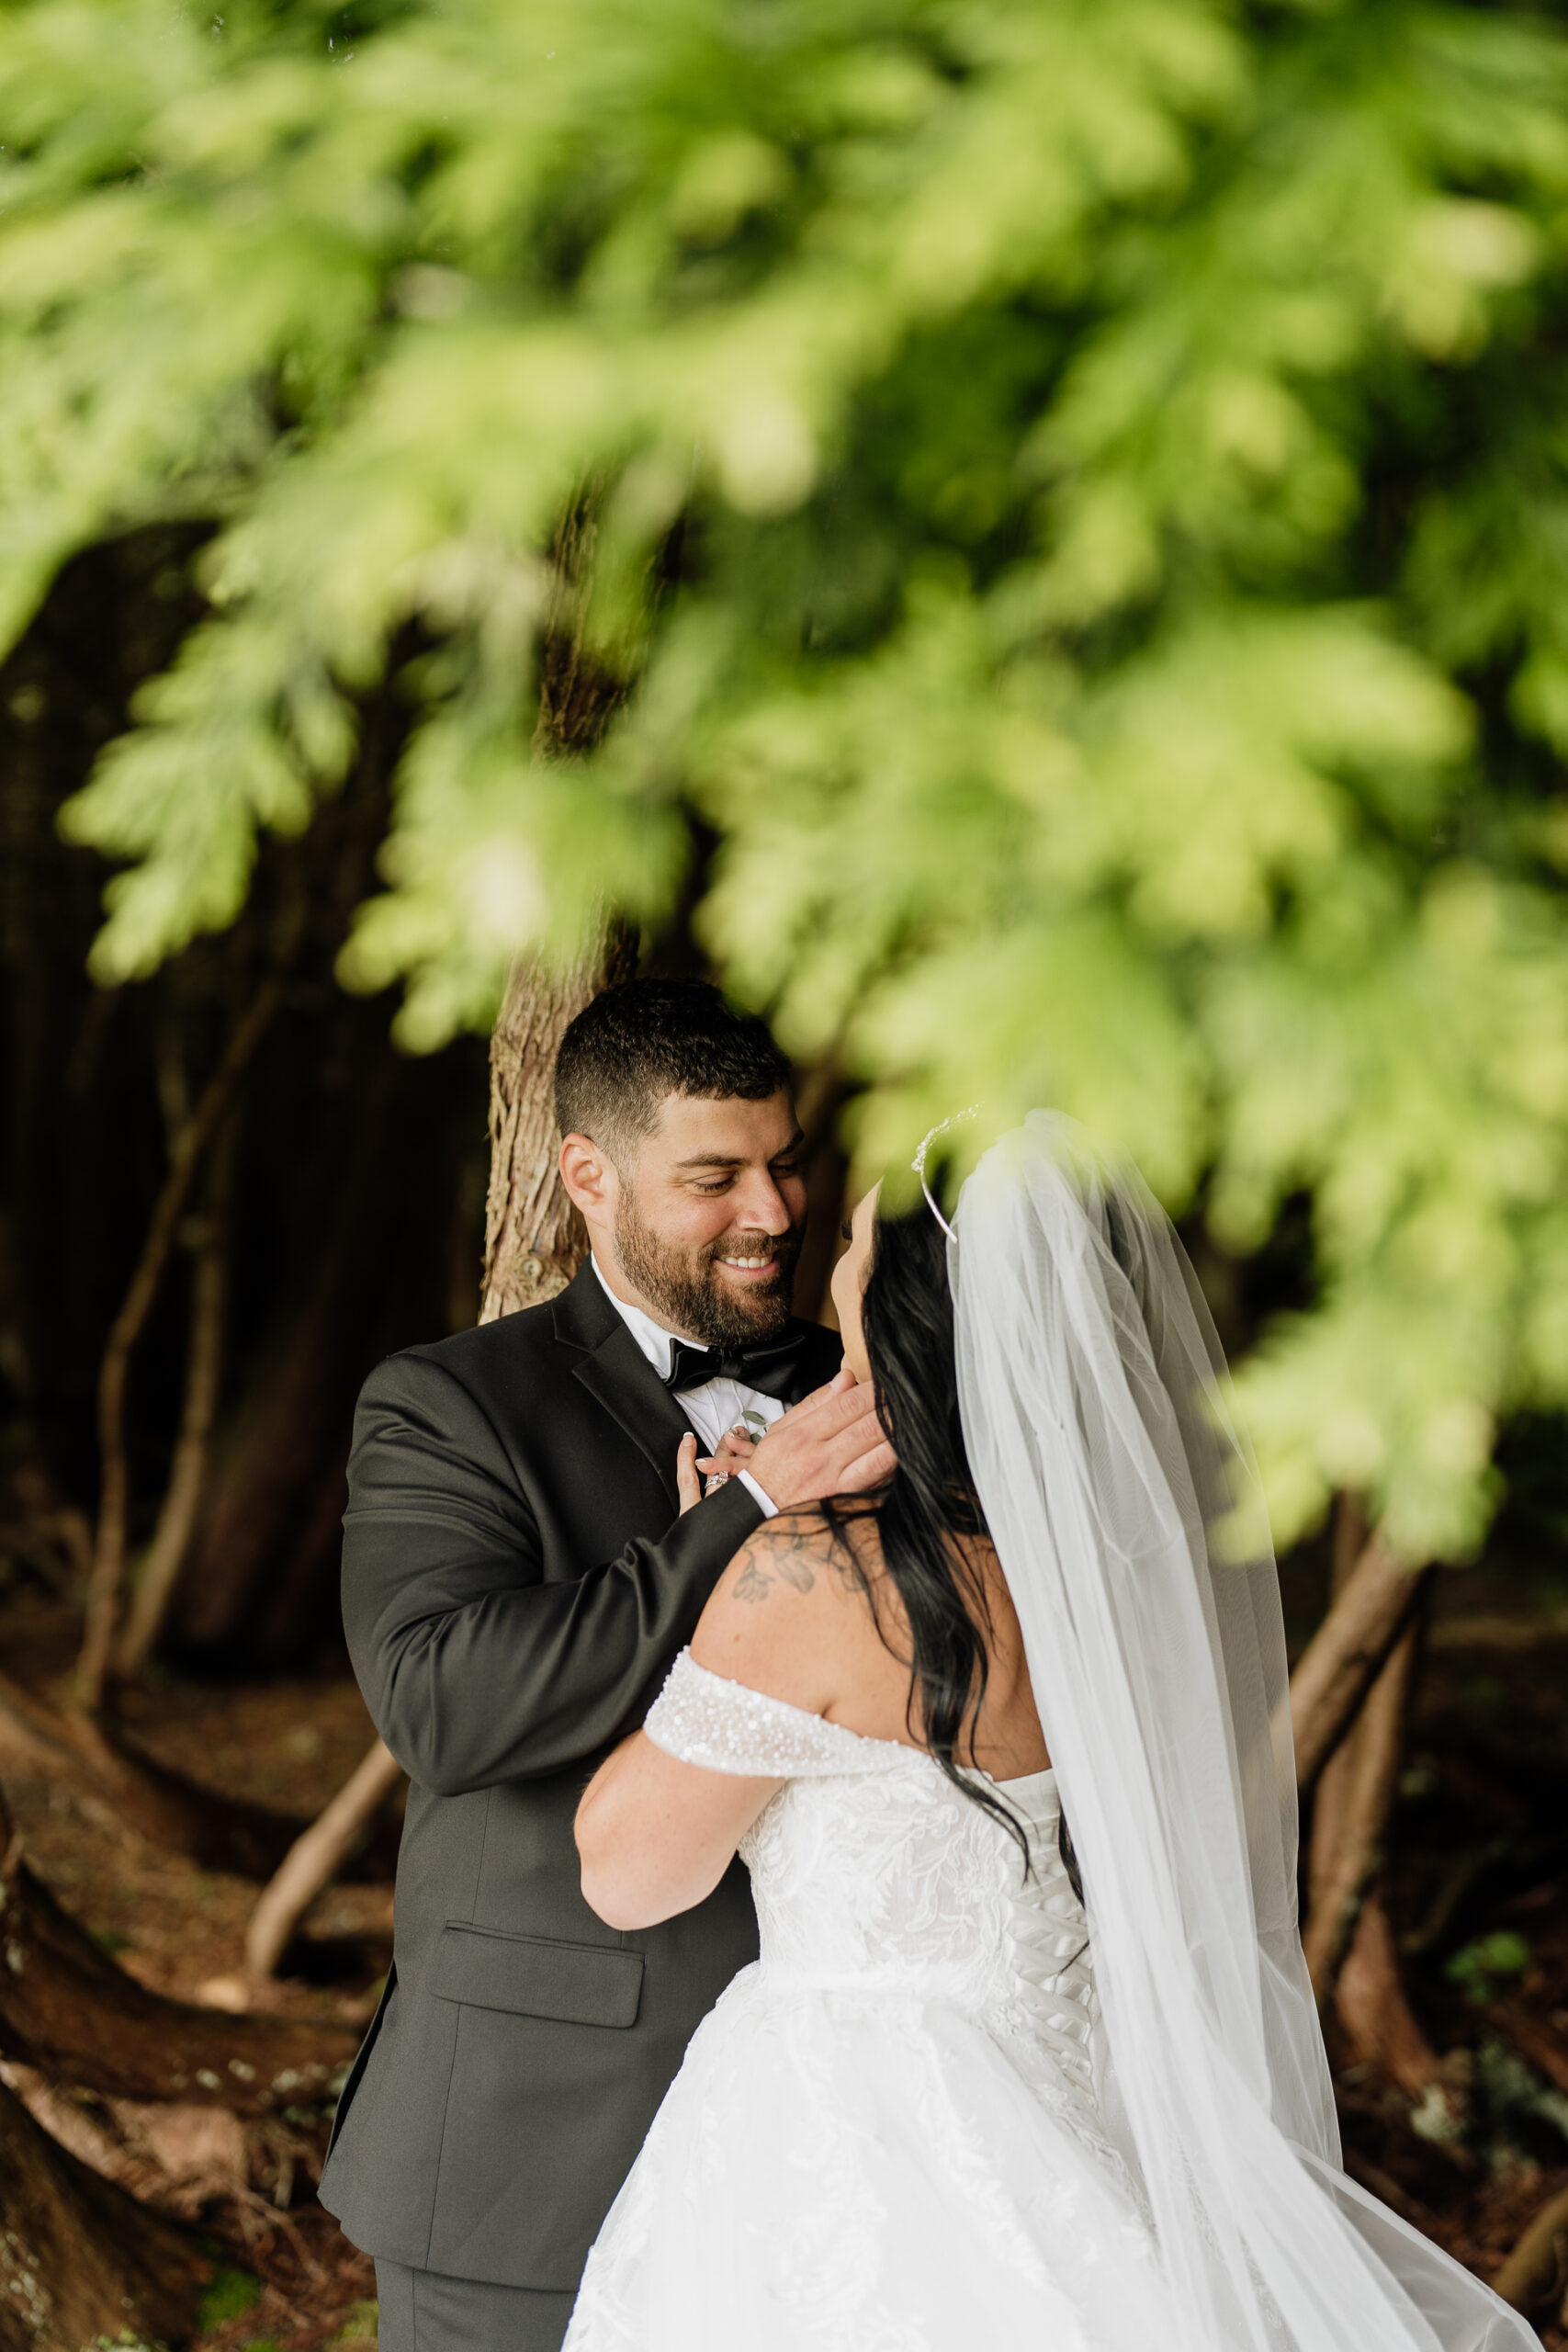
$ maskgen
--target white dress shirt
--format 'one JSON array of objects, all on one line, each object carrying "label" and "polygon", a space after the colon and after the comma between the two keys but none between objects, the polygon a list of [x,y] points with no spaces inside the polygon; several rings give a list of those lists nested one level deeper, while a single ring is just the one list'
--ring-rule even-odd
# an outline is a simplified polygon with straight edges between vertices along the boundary
[{"label": "white dress shirt", "polygon": [[[725,1434],[739,1424],[757,1440],[788,1409],[784,1402],[728,1377],[715,1377],[694,1387],[673,1392],[707,1453],[714,1453]],[[675,1337],[642,1310],[620,1298],[610,1286],[594,1257],[593,1269],[603,1289],[643,1353],[663,1381],[669,1374]],[[734,1472],[769,1519],[777,1514],[777,1507],[747,1470]]]}]

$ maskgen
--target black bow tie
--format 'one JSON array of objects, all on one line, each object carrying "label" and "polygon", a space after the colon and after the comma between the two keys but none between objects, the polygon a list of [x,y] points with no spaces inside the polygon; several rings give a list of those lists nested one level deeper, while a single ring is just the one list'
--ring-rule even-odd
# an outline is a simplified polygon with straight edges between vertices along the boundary
[{"label": "black bow tie", "polygon": [[717,1377],[729,1378],[756,1391],[787,1402],[793,1385],[805,1333],[798,1329],[777,1340],[748,1348],[709,1349],[677,1339],[671,1340],[671,1363],[662,1384],[671,1394],[696,1388]]}]

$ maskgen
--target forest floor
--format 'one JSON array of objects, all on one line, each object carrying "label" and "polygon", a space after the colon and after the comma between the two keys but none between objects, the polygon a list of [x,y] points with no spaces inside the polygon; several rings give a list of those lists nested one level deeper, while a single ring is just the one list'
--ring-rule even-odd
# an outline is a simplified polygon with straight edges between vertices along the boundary
[{"label": "forest floor", "polygon": [[[1348,2165],[1367,2185],[1484,2278],[1492,2275],[1536,2211],[1568,2176],[1568,1623],[1536,1610],[1497,1614],[1483,1579],[1448,1579],[1425,1668],[1393,1833],[1391,1908],[1404,1942],[1410,1996],[1424,2027],[1469,2098],[1474,2125],[1466,2144],[1446,2149],[1413,2131],[1408,2108],[1331,2043]],[[126,1970],[166,1996],[221,2001],[239,1971],[254,1883],[197,1867],[145,1843],[92,1799],[8,1770],[6,1788],[32,1865]],[[215,1685],[170,1677],[128,1699],[127,1724],[155,1757],[208,1784],[303,1815],[314,1813],[345,1779],[372,1736],[356,1689],[341,1665],[314,1677]],[[225,2314],[200,2339],[196,2352],[356,2352],[375,2336],[374,2273],[312,2197],[308,2161],[298,2169],[288,2211],[270,2216],[258,2199],[203,2216],[232,2268]],[[370,2016],[390,1953],[391,1887],[387,1882],[339,1884],[321,1898],[270,2001],[280,2012],[362,2023]],[[10,1675],[39,1691],[56,1686],[74,1652],[75,1621],[35,1589],[20,1583],[0,1592],[0,1654]],[[1537,2323],[1549,2352],[1568,2352],[1568,2277]]]}]

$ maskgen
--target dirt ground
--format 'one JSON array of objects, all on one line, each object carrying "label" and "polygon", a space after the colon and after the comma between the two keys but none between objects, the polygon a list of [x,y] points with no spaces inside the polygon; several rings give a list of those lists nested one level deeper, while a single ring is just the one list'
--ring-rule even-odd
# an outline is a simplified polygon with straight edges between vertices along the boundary
[{"label": "dirt ground", "polygon": [[[1491,2276],[1533,2214],[1568,2178],[1568,1622],[1550,1611],[1499,1613],[1484,1579],[1449,1578],[1424,1671],[1393,1840],[1396,1859],[1390,1894],[1416,2009],[1469,2100],[1474,2124],[1466,2143],[1447,2147],[1418,2136],[1406,2108],[1330,2040],[1348,2164],[1366,2184],[1483,2276]],[[6,1790],[32,1865],[126,1969],[160,1992],[189,1999],[210,1997],[239,1967],[254,1883],[196,1867],[149,1846],[91,1799],[8,1772]],[[127,1703],[134,1736],[161,1759],[224,1790],[308,1815],[344,1780],[373,1735],[354,1684],[339,1661],[313,1678],[213,1687],[170,1678]],[[346,2244],[310,2192],[319,2133],[296,2166],[286,2212],[253,2197],[243,2211],[220,2203],[200,2217],[230,2265],[198,2352],[310,2352],[330,2343],[353,2352],[375,2333],[372,2266]],[[273,1998],[279,2009],[362,2023],[371,2012],[390,1953],[391,1885],[376,1881],[335,1886],[320,1900]],[[73,1656],[75,1623],[55,1600],[23,1582],[0,1592],[0,1657],[8,1673],[37,1690],[54,1683]],[[1568,2352],[1568,2276],[1536,2320],[1548,2352]]]}]

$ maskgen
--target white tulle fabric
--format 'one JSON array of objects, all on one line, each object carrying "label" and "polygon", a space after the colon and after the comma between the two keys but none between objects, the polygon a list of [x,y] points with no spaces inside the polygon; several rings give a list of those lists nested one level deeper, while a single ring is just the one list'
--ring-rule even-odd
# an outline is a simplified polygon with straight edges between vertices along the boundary
[{"label": "white tulle fabric", "polygon": [[671,1754],[709,1770],[787,1779],[744,1840],[761,1929],[761,1962],[738,1976],[701,2028],[590,2257],[565,2352],[944,2352],[978,2343],[993,2352],[1145,2352],[1170,2342],[1169,2308],[1143,2201],[1103,2111],[1100,2034],[1086,1920],[1059,1860],[1055,1774],[1000,1784],[1030,1838],[1034,1870],[1026,1879],[1016,1842],[917,1749],[867,1738],[706,1671],[682,1655],[646,1724],[649,1737]]},{"label": "white tulle fabric", "polygon": [[1132,2159],[1152,2214],[1171,2315],[1159,2342],[1173,2352],[1524,2352],[1536,2339],[1519,2316],[1343,2175],[1324,2049],[1296,1930],[1296,1792],[1287,1730],[1285,1650],[1275,1568],[1250,1458],[1222,1404],[1223,1359],[1201,1295],[1168,1220],[1130,1166],[1105,1161],[1069,1121],[1039,1112],[987,1150],[961,1193],[949,1246],[962,1416],[968,1457],[1024,1634],[1030,1671],[1085,1883],[1108,2060],[1124,2106]]}]

